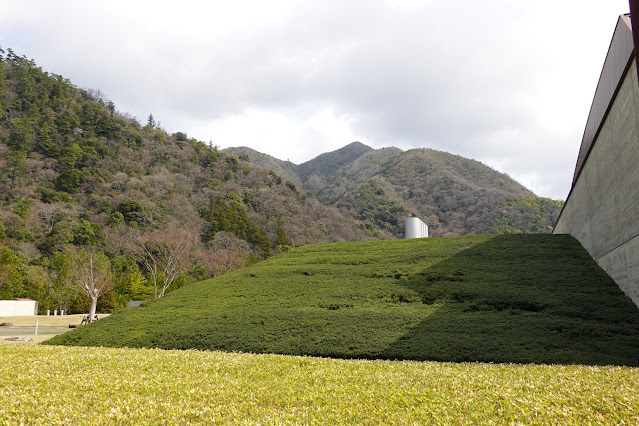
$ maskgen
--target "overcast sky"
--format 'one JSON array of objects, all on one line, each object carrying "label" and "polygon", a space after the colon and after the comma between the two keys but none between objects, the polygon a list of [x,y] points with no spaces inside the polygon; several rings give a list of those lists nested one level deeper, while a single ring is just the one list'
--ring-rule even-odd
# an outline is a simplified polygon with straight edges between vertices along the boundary
[{"label": "overcast sky", "polygon": [[145,122],[150,112],[169,133],[180,131],[218,147],[247,146],[297,164],[357,140],[375,148],[394,146],[404,149],[429,147],[476,159],[512,176],[539,195],[563,200],[568,194],[581,139],[600,72],[619,14],[629,12],[628,0],[486,0],[430,1],[409,0],[303,1],[276,0],[172,1],[57,1],[0,0],[0,45],[36,61],[45,71],[61,74],[77,86],[101,90],[119,109]]}]

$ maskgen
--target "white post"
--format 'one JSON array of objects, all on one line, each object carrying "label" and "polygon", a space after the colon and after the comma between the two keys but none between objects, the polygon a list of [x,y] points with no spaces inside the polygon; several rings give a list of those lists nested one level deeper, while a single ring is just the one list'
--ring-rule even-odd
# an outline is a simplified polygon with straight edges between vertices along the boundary
[{"label": "white post", "polygon": [[35,326],[35,336],[39,335],[38,334],[38,319],[36,319]]},{"label": "white post", "polygon": [[58,309],[54,310],[54,316],[57,316],[57,310]]},{"label": "white post", "polygon": [[50,310],[47,310],[47,316],[51,315],[50,314]]},{"label": "white post", "polygon": [[64,316],[64,310],[61,310],[61,315]]}]

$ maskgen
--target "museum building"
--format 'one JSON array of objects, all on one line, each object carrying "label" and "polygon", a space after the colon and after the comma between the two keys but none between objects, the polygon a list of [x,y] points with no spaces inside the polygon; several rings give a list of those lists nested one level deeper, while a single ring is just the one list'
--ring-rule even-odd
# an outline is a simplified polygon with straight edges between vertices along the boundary
[{"label": "museum building", "polygon": [[[639,45],[639,33],[633,38],[631,14],[626,14],[619,17],[599,80],[584,132],[573,178],[572,187],[553,231],[556,234],[569,234],[577,238],[594,259],[615,281],[624,292],[639,306],[639,84],[635,46]],[[630,7],[639,15],[639,0],[633,0]]]}]

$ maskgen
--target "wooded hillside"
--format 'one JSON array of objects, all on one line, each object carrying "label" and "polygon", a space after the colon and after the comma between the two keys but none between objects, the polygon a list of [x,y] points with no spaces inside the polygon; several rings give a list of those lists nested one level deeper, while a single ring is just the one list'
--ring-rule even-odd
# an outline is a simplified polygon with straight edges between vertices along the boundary
[{"label": "wooded hillside", "polygon": [[[105,253],[110,265],[110,290],[101,299],[101,310],[111,310],[131,299],[148,298],[196,280],[212,277],[296,245],[320,242],[360,240],[370,238],[334,208],[324,206],[311,194],[276,174],[251,164],[247,158],[221,152],[216,147],[190,137],[182,132],[168,134],[150,113],[144,125],[121,111],[99,91],[80,89],[61,76],[45,72],[30,60],[9,50],[0,52],[0,279],[0,298],[27,297],[40,301],[40,310],[87,311],[87,298],[73,291],[72,265],[78,251]],[[187,241],[190,247],[178,260],[172,258]]]}]

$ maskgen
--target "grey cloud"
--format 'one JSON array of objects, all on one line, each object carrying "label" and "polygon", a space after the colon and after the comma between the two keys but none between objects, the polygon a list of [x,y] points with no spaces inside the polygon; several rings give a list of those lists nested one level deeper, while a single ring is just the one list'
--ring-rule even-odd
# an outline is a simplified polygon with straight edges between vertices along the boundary
[{"label": "grey cloud", "polygon": [[[559,139],[555,132],[562,126],[575,127],[566,110],[554,128],[543,126],[545,102],[552,102],[538,94],[540,88],[552,81],[559,66],[546,63],[561,57],[561,53],[547,54],[554,42],[545,39],[545,22],[557,25],[554,15],[579,4],[585,10],[605,7],[599,2],[514,2],[505,0],[448,2],[360,0],[347,2],[328,0],[306,2],[272,3],[272,9],[253,11],[250,2],[241,2],[242,8],[230,12],[228,19],[247,20],[227,30],[219,3],[186,2],[148,5],[116,1],[104,3],[70,1],[21,3],[22,12],[7,8],[4,19],[0,16],[0,45],[18,40],[17,51],[33,58],[43,67],[64,75],[80,86],[100,89],[139,119],[151,112],[171,131],[187,131],[182,125],[197,123],[200,129],[221,118],[255,109],[283,111],[302,121],[328,105],[353,118],[353,130],[374,146],[431,147],[479,159],[490,159],[512,175],[537,176],[544,193],[559,198],[569,182],[576,154],[569,149],[552,151],[559,145],[578,144],[582,130]],[[605,45],[611,36],[616,13],[627,11],[627,3],[603,24]],[[583,28],[579,19],[561,19],[567,25]],[[568,36],[574,44],[580,37]],[[262,19],[256,13],[270,13]]]}]

